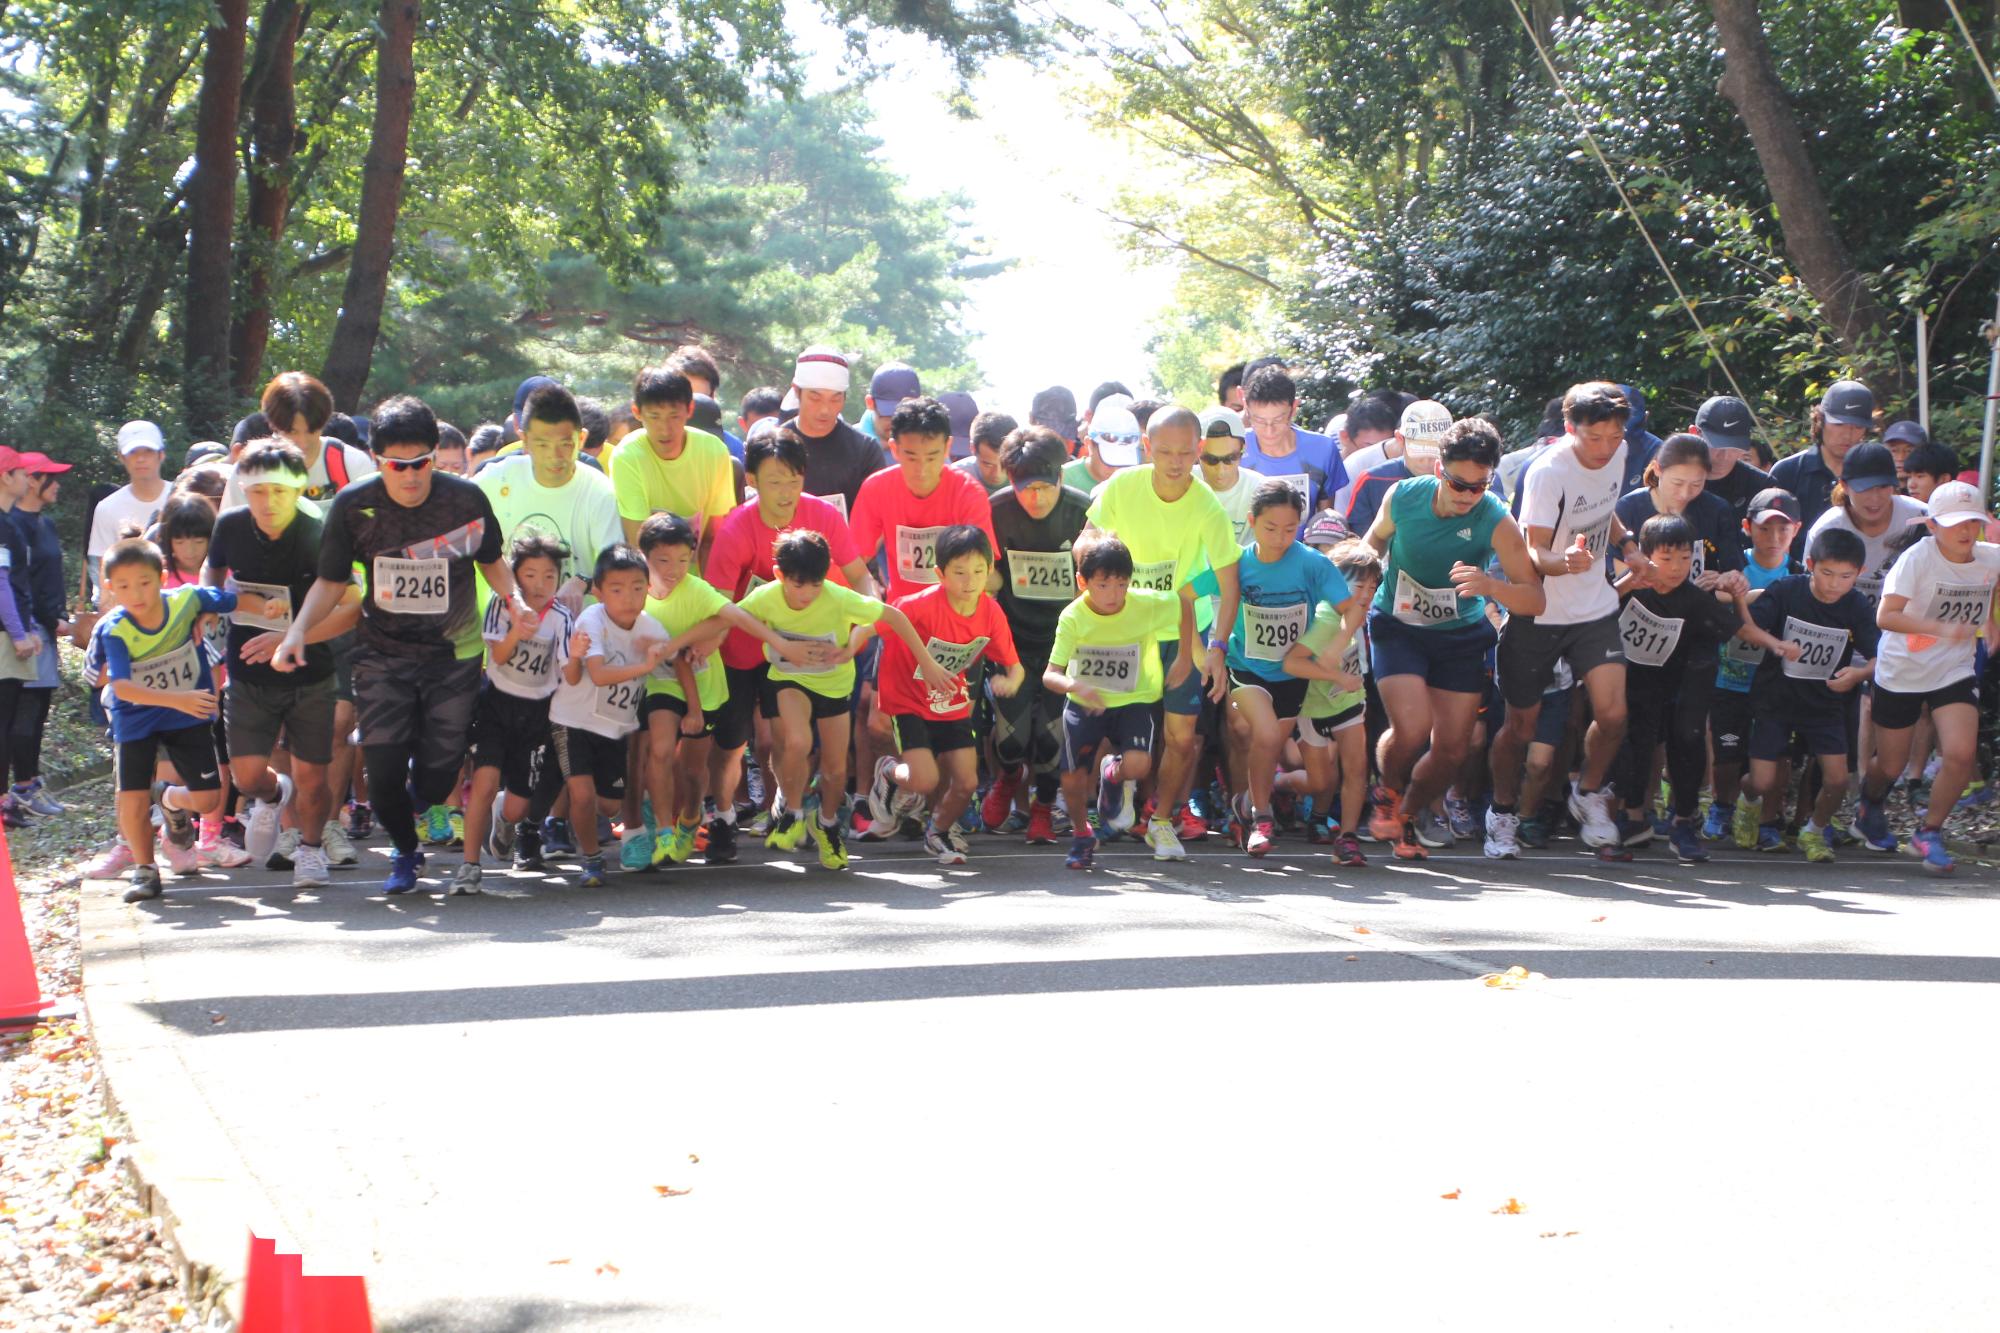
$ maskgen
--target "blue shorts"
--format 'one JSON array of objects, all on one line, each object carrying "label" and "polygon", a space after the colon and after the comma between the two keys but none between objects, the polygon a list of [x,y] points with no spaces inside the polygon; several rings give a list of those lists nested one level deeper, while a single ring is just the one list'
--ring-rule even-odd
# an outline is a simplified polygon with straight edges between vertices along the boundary
[{"label": "blue shorts", "polygon": [[1809,714],[1798,718],[1788,717],[1777,711],[1764,711],[1757,714],[1751,724],[1748,749],[1751,760],[1775,761],[1789,757],[1791,737],[1796,734],[1804,741],[1807,754],[1815,756],[1849,756],[1850,734],[1846,718],[1841,714]]},{"label": "blue shorts", "polygon": [[1577,687],[1573,686],[1546,691],[1542,698],[1533,742],[1554,748],[1560,746],[1571,716],[1573,693]]},{"label": "blue shorts", "polygon": [[1154,744],[1155,724],[1151,705],[1135,703],[1108,708],[1099,713],[1089,713],[1072,702],[1065,705],[1062,718],[1063,730],[1060,764],[1064,772],[1086,768],[1091,763],[1100,743],[1107,740],[1118,750],[1150,753]]},{"label": "blue shorts", "polygon": [[[1167,713],[1195,716],[1200,716],[1203,708],[1203,683],[1199,658],[1189,672],[1186,680],[1178,687],[1163,688],[1162,705]],[[1158,645],[1163,682],[1178,658],[1179,640],[1164,640]],[[1197,644],[1197,652],[1201,651],[1201,645]]]},{"label": "blue shorts", "polygon": [[1484,695],[1488,687],[1488,657],[1497,639],[1496,631],[1484,617],[1469,625],[1447,629],[1421,629],[1406,625],[1378,608],[1371,608],[1367,618],[1371,669],[1377,681],[1400,675],[1416,675],[1424,678],[1430,688],[1457,693]]}]

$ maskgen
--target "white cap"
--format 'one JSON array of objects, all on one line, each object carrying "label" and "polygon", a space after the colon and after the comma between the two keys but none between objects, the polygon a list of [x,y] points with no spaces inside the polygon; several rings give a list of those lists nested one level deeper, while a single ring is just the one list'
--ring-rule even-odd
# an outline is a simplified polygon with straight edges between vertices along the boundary
[{"label": "white cap", "polygon": [[1989,517],[1981,505],[1978,489],[1972,484],[1954,481],[1942,484],[1933,491],[1929,500],[1929,517],[1935,522],[1947,526],[1976,521],[1986,521]]},{"label": "white cap", "polygon": [[121,426],[117,435],[117,447],[121,457],[140,449],[150,449],[164,453],[165,445],[163,433],[157,425],[149,421],[133,420]]},{"label": "white cap", "polygon": [[797,359],[793,377],[793,386],[799,389],[836,389],[844,393],[850,388],[851,372],[849,358],[837,349],[827,345],[813,345],[804,350]]},{"label": "white cap", "polygon": [[1433,400],[1418,400],[1403,410],[1398,429],[1407,446],[1418,441],[1436,441],[1449,430],[1453,420],[1450,410],[1444,405]]},{"label": "white cap", "polygon": [[1087,429],[1090,437],[1104,463],[1114,467],[1132,466],[1140,461],[1140,429],[1137,419],[1128,406],[1131,400],[1122,396],[1104,398],[1093,413]]}]

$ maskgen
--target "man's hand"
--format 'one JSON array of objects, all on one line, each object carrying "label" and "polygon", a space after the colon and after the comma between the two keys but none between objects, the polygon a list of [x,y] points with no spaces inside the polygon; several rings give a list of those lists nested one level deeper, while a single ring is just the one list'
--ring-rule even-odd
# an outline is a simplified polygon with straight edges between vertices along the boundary
[{"label": "man's hand", "polygon": [[1484,570],[1461,561],[1454,564],[1449,573],[1449,577],[1460,595],[1467,597],[1490,597],[1500,583]]},{"label": "man's hand", "polygon": [[1589,569],[1594,562],[1588,548],[1588,543],[1584,534],[1577,533],[1572,546],[1564,552],[1564,568],[1566,573],[1571,574],[1581,573]]},{"label": "man's hand", "polygon": [[538,627],[540,617],[527,603],[517,589],[510,599],[510,609],[515,624],[520,626],[525,637],[533,637]]},{"label": "man's hand", "polygon": [[241,660],[247,664],[257,664],[266,662],[271,660],[284,641],[285,635],[278,631],[267,631],[254,636],[245,642],[240,651]]},{"label": "man's hand", "polygon": [[287,672],[306,666],[306,647],[303,641],[303,629],[296,623],[284,635],[272,656],[271,663],[273,669],[280,672]]}]

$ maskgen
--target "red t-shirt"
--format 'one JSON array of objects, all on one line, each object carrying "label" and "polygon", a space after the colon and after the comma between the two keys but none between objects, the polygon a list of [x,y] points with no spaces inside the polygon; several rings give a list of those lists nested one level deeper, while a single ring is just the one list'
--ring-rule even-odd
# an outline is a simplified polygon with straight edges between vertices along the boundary
[{"label": "red t-shirt", "polygon": [[[740,601],[754,583],[774,581],[773,549],[780,532],[763,521],[754,499],[737,507],[717,523],[704,578],[714,587],[733,600]],[[848,524],[834,505],[811,495],[801,495],[791,523],[784,530],[814,530],[826,536],[831,554],[830,580],[844,586],[848,582],[840,570],[858,557]],[[741,669],[752,668],[765,661],[760,641],[734,628],[726,635],[721,652],[726,665]]]},{"label": "red t-shirt", "polygon": [[941,586],[933,586],[893,604],[909,618],[918,637],[948,670],[956,668],[957,688],[947,707],[934,707],[928,690],[918,673],[914,656],[898,635],[883,629],[877,680],[878,706],[889,715],[913,714],[941,721],[969,717],[971,702],[965,679],[967,669],[982,657],[1006,668],[1019,661],[1009,624],[997,600],[983,592],[971,616],[960,615],[952,607]]},{"label": "red t-shirt", "polygon": [[942,527],[963,524],[979,527],[992,542],[991,504],[981,484],[949,467],[932,493],[920,499],[911,493],[898,466],[875,472],[861,484],[852,512],[851,527],[855,547],[864,560],[872,559],[877,549],[887,545],[888,599],[893,603],[937,584],[935,540]]}]

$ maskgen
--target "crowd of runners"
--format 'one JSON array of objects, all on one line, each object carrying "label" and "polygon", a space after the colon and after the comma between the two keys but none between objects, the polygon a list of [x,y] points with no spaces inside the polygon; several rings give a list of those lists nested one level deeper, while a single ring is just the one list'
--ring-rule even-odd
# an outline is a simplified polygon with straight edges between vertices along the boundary
[{"label": "crowd of runners", "polygon": [[279,374],[229,441],[189,445],[171,483],[161,430],[133,421],[116,434],[129,484],[94,501],[83,568],[72,581],[51,517],[68,464],[0,446],[0,777],[7,823],[62,816],[39,764],[62,638],[83,648],[92,706],[114,745],[119,837],[89,873],[128,879],[128,901],[160,896],[168,872],[287,867],[300,888],[327,887],[378,827],[390,845],[384,892],[478,892],[487,865],[601,885],[609,874],[735,861],[747,842],[842,870],[856,841],[917,839],[943,865],[963,864],[985,836],[1064,845],[1068,867],[1087,870],[1103,840],[1132,837],[1165,861],[1206,839],[1264,857],[1281,837],[1320,847],[1344,867],[1469,844],[1501,860],[1573,835],[1607,859],[1653,844],[1695,863],[1716,843],[1828,862],[1845,849],[1896,852],[1891,788],[1919,812],[1908,846],[1935,873],[1953,869],[1943,830],[1956,805],[1980,799],[1980,699],[2000,569],[1982,494],[1914,421],[1884,423],[1867,386],[1839,381],[1812,410],[1812,437],[1776,464],[1742,401],[1716,396],[1662,440],[1632,386],[1575,384],[1512,450],[1491,422],[1391,389],[1361,393],[1320,434],[1300,427],[1293,374],[1276,358],[1229,368],[1201,412],[1103,384],[1080,405],[1063,387],[1036,394],[1024,422],[953,392],[929,397],[906,366],[877,370],[852,421],[849,359],[826,346],[799,355],[789,385],[750,390],[726,427],[717,362],[692,345],[634,376],[629,403],[600,407],[545,376],[523,382],[505,419],[464,434],[406,394],[349,418],[310,374]]}]

